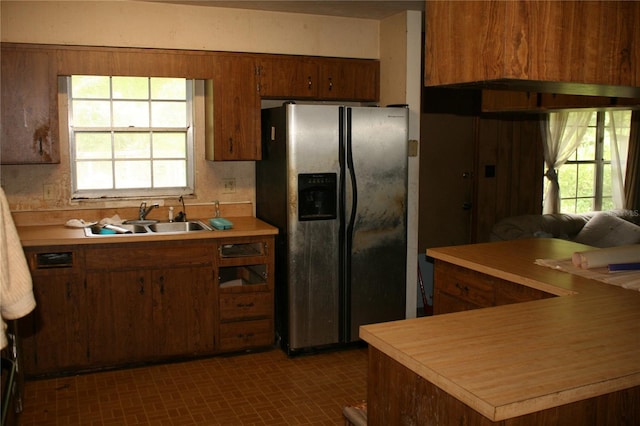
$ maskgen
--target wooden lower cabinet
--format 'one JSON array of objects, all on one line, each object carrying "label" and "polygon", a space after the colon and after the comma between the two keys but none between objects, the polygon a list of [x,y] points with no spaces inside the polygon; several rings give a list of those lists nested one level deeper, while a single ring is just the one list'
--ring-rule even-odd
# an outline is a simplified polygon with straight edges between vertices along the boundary
[{"label": "wooden lower cabinet", "polygon": [[86,343],[88,334],[86,316],[84,276],[81,271],[81,252],[69,247],[53,247],[37,250],[29,250],[25,252],[31,271],[34,295],[37,305],[33,312],[17,321],[23,353],[23,369],[30,374],[40,374],[55,370],[70,370],[86,365],[88,358]]},{"label": "wooden lower cabinet", "polygon": [[271,248],[274,237],[258,237],[217,240],[116,244],[105,244],[83,247],[51,247],[25,250],[32,274],[37,305],[35,311],[19,321],[26,376],[34,376],[92,370],[186,357],[206,355],[270,346],[274,344],[273,256]]},{"label": "wooden lower cabinet", "polygon": [[219,327],[220,351],[234,351],[273,345],[275,340],[274,327],[274,276],[273,236],[220,241],[218,255]]},{"label": "wooden lower cabinet", "polygon": [[528,301],[554,297],[554,295],[538,290],[445,262],[436,259],[434,270],[434,295],[433,308],[434,314],[442,314]]},{"label": "wooden lower cabinet", "polygon": [[[87,249],[86,256],[87,305],[95,308],[90,311],[89,353],[91,366],[124,364],[132,362],[157,360],[177,356],[187,356],[213,353],[215,348],[215,290],[213,280],[214,272],[214,244],[174,243],[175,244],[141,245],[115,248],[105,247]],[[127,253],[124,259],[121,253]]]}]

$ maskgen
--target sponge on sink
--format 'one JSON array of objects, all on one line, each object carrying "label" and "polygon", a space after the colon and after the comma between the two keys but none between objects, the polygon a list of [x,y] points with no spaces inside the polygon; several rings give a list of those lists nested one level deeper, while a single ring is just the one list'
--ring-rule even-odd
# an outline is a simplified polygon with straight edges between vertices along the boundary
[{"label": "sponge on sink", "polygon": [[225,230],[230,229],[233,227],[233,223],[230,221],[226,219],[222,218],[211,218],[213,219],[209,219],[209,222],[215,229],[220,230]]}]

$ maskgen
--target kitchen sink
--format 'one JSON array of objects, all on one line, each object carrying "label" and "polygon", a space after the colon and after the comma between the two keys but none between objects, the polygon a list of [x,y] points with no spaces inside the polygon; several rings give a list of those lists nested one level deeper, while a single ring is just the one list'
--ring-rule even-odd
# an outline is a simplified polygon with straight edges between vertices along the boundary
[{"label": "kitchen sink", "polygon": [[85,228],[85,236],[102,236],[125,235],[137,235],[135,236],[169,233],[186,233],[195,232],[212,231],[212,229],[199,220],[193,220],[185,222],[165,222],[149,221],[149,224],[133,224],[130,222],[125,222],[124,224],[112,226],[110,230],[108,225],[105,227],[98,225]]},{"label": "kitchen sink", "polygon": [[[146,226],[139,225],[125,224],[114,226],[114,229],[118,229],[118,231],[109,230],[108,228],[102,229],[105,228],[101,225],[96,225],[89,227],[85,228],[85,233],[87,236],[98,235],[104,235],[123,234],[143,234],[149,232]],[[122,231],[126,230],[126,232]]]},{"label": "kitchen sink", "polygon": [[163,222],[150,225],[148,227],[151,231],[156,233],[179,232],[207,231],[210,231],[210,228],[199,221],[189,221],[187,222]]}]

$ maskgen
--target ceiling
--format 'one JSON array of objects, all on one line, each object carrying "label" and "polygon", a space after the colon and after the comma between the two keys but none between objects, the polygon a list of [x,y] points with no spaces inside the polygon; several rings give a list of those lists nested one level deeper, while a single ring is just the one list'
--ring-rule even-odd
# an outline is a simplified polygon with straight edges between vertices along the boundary
[{"label": "ceiling", "polygon": [[230,8],[297,13],[337,16],[380,20],[407,10],[415,10],[424,11],[425,0],[311,0],[286,0],[282,1],[262,0],[185,0],[150,0],[168,3],[185,4],[206,7],[225,7]]}]

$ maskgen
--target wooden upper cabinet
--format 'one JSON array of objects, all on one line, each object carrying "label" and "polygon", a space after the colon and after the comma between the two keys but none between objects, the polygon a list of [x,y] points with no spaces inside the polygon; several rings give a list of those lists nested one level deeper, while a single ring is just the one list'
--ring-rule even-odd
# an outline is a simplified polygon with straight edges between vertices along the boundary
[{"label": "wooden upper cabinet", "polygon": [[260,96],[267,98],[276,98],[280,97],[305,99],[310,98],[316,98],[318,93],[318,65],[314,60],[303,57],[267,57],[259,59],[260,91]]},{"label": "wooden upper cabinet", "polygon": [[324,59],[319,70],[319,98],[332,100],[377,101],[379,98],[379,65],[378,61],[366,60],[330,59]]},{"label": "wooden upper cabinet", "polygon": [[222,54],[213,58],[213,80],[207,80],[205,85],[206,143],[206,159],[211,160],[221,161],[230,160],[259,160],[261,156],[260,129],[260,101],[255,60],[249,55]]},{"label": "wooden upper cabinet", "polygon": [[37,49],[13,47],[3,45],[1,52],[1,120],[2,124],[0,162],[4,164],[23,164],[60,163],[59,146],[57,100],[57,78],[55,64],[55,52]]},{"label": "wooden upper cabinet", "polygon": [[357,59],[281,56],[260,58],[260,96],[268,98],[304,99],[358,101],[379,101],[379,61],[375,60]]},{"label": "wooden upper cabinet", "polygon": [[[425,12],[426,19],[425,52],[425,86],[454,85],[484,82],[500,82],[504,88],[516,87],[520,90],[527,85],[530,91],[599,96],[640,97],[640,28],[637,24],[640,14],[640,2],[582,1],[546,2],[524,0],[520,1],[427,1]],[[516,82],[519,86],[508,86]]]}]

